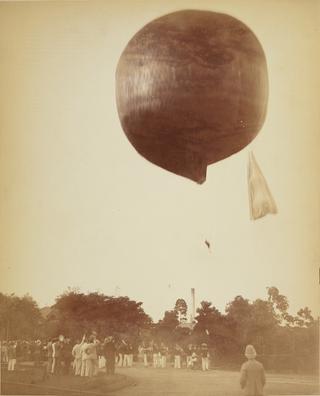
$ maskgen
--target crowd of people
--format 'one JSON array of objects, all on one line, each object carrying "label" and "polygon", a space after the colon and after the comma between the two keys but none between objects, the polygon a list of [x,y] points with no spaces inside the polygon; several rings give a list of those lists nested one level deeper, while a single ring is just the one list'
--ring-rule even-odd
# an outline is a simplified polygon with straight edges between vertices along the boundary
[{"label": "crowd of people", "polygon": [[115,370],[116,354],[116,346],[113,336],[106,337],[102,342],[98,340],[95,331],[89,336],[84,335],[82,339],[72,342],[70,338],[62,335],[46,342],[40,340],[32,341],[19,340],[6,342],[7,341],[1,341],[1,364],[8,364],[8,371],[14,371],[17,362],[32,362],[35,367],[44,366],[48,375],[65,375],[72,374],[79,376],[91,377],[97,375],[99,368],[105,367],[107,374],[113,374]]},{"label": "crowd of people", "polygon": [[[66,375],[71,374],[81,377],[90,377],[97,376],[100,369],[104,368],[107,375],[113,375],[116,367],[132,367],[134,354],[141,355],[144,367],[165,368],[170,365],[175,369],[187,368],[194,369],[209,370],[210,356],[207,344],[195,345],[190,344],[184,348],[177,343],[170,348],[162,342],[158,344],[154,342],[143,342],[136,350],[131,343],[123,339],[116,341],[113,336],[108,336],[102,341],[98,340],[96,332],[92,332],[90,336],[85,335],[73,344],[69,338],[62,335],[45,343],[38,340],[32,342],[26,341],[1,341],[1,365],[8,364],[8,371],[15,371],[16,361],[32,361],[34,365],[44,367],[47,375]],[[241,366],[240,385],[246,395],[262,395],[266,380],[263,365],[256,360],[256,351],[252,345],[247,345],[245,355],[248,360]]]},{"label": "crowd of people", "polygon": [[144,366],[147,367],[151,365],[155,368],[167,368],[168,360],[173,362],[173,367],[176,369],[180,369],[183,367],[194,369],[201,369],[205,371],[209,370],[209,362],[210,356],[208,347],[206,343],[202,343],[201,345],[195,345],[189,344],[184,348],[177,344],[169,348],[163,343],[158,344],[151,342],[149,345],[144,342],[140,348],[143,358]]},{"label": "crowd of people", "polygon": [[144,341],[140,346],[135,346],[126,339],[116,339],[112,336],[105,337],[103,341],[98,339],[96,333],[92,332],[89,336],[85,335],[73,343],[69,337],[61,336],[45,342],[39,340],[31,341],[2,341],[1,346],[1,361],[8,365],[8,371],[14,371],[17,362],[31,362],[35,367],[44,366],[48,375],[66,375],[71,374],[78,376],[91,377],[97,375],[99,369],[105,369],[107,374],[114,374],[116,367],[132,367],[134,361],[142,359],[144,367],[163,368],[172,367],[177,370],[183,368],[209,370],[209,361],[210,357],[207,344],[182,346],[178,344],[168,346],[164,342],[158,343],[152,341],[148,342]]}]

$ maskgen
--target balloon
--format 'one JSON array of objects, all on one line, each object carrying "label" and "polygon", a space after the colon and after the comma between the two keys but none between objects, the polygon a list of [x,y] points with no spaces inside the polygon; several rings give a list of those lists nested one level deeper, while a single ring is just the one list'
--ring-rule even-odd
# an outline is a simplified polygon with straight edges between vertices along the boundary
[{"label": "balloon", "polygon": [[151,162],[167,170],[200,183],[205,182],[207,166],[228,157],[242,149],[252,141],[262,127],[266,115],[268,95],[268,81],[266,60],[262,47],[253,32],[243,23],[229,15],[207,11],[191,10],[183,10],[163,16],[149,23],[134,35],[125,48],[118,62],[116,73],[116,94],[118,113],[122,127],[130,142],[141,155]]}]

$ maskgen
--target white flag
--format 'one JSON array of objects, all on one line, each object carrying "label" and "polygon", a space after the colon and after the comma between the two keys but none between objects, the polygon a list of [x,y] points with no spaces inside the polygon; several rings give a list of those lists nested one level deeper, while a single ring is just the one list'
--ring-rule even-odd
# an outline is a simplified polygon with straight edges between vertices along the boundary
[{"label": "white flag", "polygon": [[270,213],[275,215],[277,212],[277,208],[266,181],[260,169],[252,152],[249,153],[248,174],[249,202],[250,206],[250,216],[252,220],[258,219]]}]

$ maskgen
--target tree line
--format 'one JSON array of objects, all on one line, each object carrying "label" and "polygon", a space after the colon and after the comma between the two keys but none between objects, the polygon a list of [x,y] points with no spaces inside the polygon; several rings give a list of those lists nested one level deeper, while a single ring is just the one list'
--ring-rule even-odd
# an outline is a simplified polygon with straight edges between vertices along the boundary
[{"label": "tree line", "polygon": [[266,368],[270,370],[283,370],[316,372],[318,365],[318,321],[314,319],[308,307],[302,308],[294,316],[288,313],[289,306],[288,299],[275,287],[268,287],[265,299],[258,299],[251,301],[241,296],[237,296],[226,305],[225,312],[221,312],[209,301],[202,301],[198,309],[193,323],[187,323],[187,305],[184,299],[178,299],[173,309],[165,312],[163,318],[155,322],[143,311],[142,304],[127,297],[115,297],[96,292],[86,294],[70,288],[56,298],[55,304],[44,315],[30,295],[18,297],[13,294],[9,295],[0,293],[0,339],[50,339],[62,333],[74,339],[81,337],[85,333],[95,331],[103,337],[111,335],[126,339],[136,346],[149,341],[164,342],[168,345],[179,344],[183,347],[189,344],[200,344],[204,342],[208,344],[217,367],[230,368],[237,368],[243,359],[243,351],[246,344],[253,344]]}]

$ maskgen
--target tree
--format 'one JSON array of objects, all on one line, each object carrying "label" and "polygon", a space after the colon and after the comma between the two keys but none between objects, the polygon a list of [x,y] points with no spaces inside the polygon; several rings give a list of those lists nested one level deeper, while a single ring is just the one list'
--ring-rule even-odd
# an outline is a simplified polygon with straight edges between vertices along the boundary
[{"label": "tree", "polygon": [[268,296],[268,300],[272,305],[274,312],[275,315],[279,322],[281,322],[281,320],[285,320],[289,323],[291,322],[291,318],[287,311],[289,307],[288,298],[281,294],[280,293],[277,287],[267,287]]},{"label": "tree", "polygon": [[253,310],[251,305],[248,299],[245,299],[241,296],[236,296],[233,301],[227,304],[226,309],[226,316],[230,323],[233,329],[233,337],[236,341],[240,350],[243,346],[247,343],[250,338],[250,331],[253,320]]},{"label": "tree", "polygon": [[295,322],[298,326],[303,327],[305,326],[306,327],[312,326],[314,323],[314,319],[311,313],[311,310],[307,307],[303,308],[301,308],[297,313],[297,315],[295,319]]},{"label": "tree", "polygon": [[179,324],[178,315],[176,311],[175,310],[171,310],[169,311],[165,311],[165,313],[163,319],[159,320],[157,324],[155,324],[154,329],[154,338],[158,340],[158,342],[160,342],[173,343],[174,339],[175,338],[174,333],[177,328]]},{"label": "tree", "polygon": [[202,301],[200,304],[200,308],[197,309],[197,314],[196,319],[198,323],[196,323],[200,326],[204,326],[209,323],[213,321],[213,322],[218,320],[221,318],[221,314],[212,304],[212,302],[206,301]]},{"label": "tree", "polygon": [[251,303],[248,299],[245,299],[241,296],[237,296],[233,301],[228,304],[226,308],[227,318],[230,321],[233,332],[233,339],[237,346],[237,350],[240,355],[244,349],[246,344],[254,344],[260,354],[266,349],[269,350],[274,347],[272,336],[278,322],[278,321],[273,308],[273,304],[269,301],[258,299]]},{"label": "tree", "polygon": [[187,318],[187,308],[188,310],[187,304],[185,300],[180,298],[179,300],[178,298],[175,304],[174,311],[176,311],[178,316],[178,319],[180,323],[185,322]]},{"label": "tree", "polygon": [[280,293],[277,287],[268,287],[268,300],[272,306],[274,313],[280,324],[284,324],[289,327],[296,326],[305,327],[312,325],[314,319],[311,314],[311,310],[307,307],[303,308],[298,311],[296,317],[288,313],[289,305],[288,298],[281,294]]},{"label": "tree", "polygon": [[142,302],[138,302],[131,300],[127,297],[113,297],[107,296],[101,293],[90,293],[86,294],[70,289],[57,298],[54,307],[54,318],[49,317],[47,321],[57,321],[56,329],[59,333],[66,334],[72,337],[80,337],[85,333],[89,333],[94,330],[104,337],[109,334],[117,333],[125,335],[128,334],[135,338],[139,337],[140,330],[151,325],[151,319],[144,311],[142,307]]},{"label": "tree", "polygon": [[9,295],[0,293],[0,338],[5,339],[11,339],[32,338],[41,336],[40,332],[42,319],[40,311],[35,301],[28,295],[21,297],[16,296],[13,294]]}]

